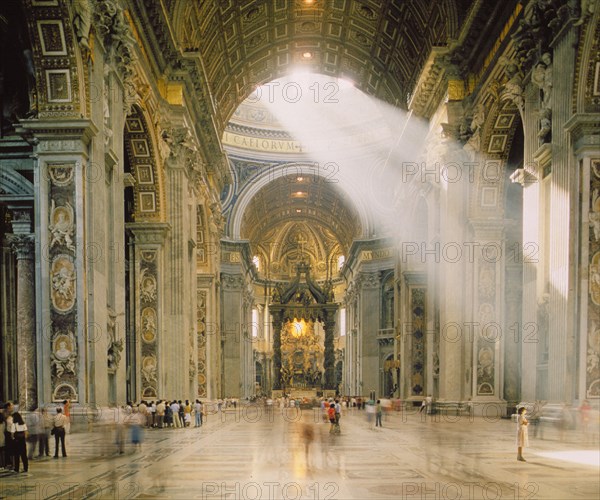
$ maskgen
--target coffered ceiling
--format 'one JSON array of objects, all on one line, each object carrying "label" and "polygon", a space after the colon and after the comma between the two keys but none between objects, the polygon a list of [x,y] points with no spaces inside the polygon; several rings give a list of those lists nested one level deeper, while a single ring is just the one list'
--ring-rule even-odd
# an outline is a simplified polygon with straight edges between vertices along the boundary
[{"label": "coffered ceiling", "polygon": [[164,9],[168,16],[172,33],[183,52],[191,57],[198,56],[201,60],[216,107],[218,127],[222,130],[236,108],[256,85],[279,78],[300,66],[325,75],[348,78],[366,93],[404,107],[415,84],[425,59],[433,46],[446,45],[448,39],[456,36],[459,22],[459,12],[465,13],[466,5],[457,7],[455,3],[470,4],[464,0],[447,0],[435,2],[426,0],[203,0],[162,0]]},{"label": "coffered ceiling", "polygon": [[358,215],[354,206],[345,194],[324,178],[313,176],[300,176],[296,177],[283,177],[270,182],[256,194],[244,212],[241,230],[241,237],[255,243],[266,243],[265,236],[289,221],[296,222],[302,221],[314,227],[322,227],[321,234],[334,235],[330,236],[342,250],[348,250],[354,239],[360,236],[361,229]]}]

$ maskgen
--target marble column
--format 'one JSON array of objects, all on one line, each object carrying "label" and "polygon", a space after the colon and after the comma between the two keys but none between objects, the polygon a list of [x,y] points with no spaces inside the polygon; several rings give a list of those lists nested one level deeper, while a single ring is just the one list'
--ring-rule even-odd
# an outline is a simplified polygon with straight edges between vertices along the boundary
[{"label": "marble column", "polygon": [[18,383],[18,398],[20,411],[36,409],[38,401],[37,395],[36,344],[35,301],[34,234],[14,234],[9,236],[9,241],[17,259],[17,325]]}]

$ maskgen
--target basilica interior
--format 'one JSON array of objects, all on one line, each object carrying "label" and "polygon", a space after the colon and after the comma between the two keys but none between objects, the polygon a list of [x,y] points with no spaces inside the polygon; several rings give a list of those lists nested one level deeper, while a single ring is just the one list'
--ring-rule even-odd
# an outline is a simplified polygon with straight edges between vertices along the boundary
[{"label": "basilica interior", "polygon": [[391,397],[416,406],[429,395],[441,406],[472,401],[476,412],[493,407],[508,416],[519,402],[547,401],[577,406],[585,399],[596,409],[600,401],[600,14],[596,1],[364,0],[5,0],[0,3],[1,50],[0,217],[0,401],[12,400],[24,410],[69,399],[75,405],[117,406],[129,400],[279,397],[285,395]]}]

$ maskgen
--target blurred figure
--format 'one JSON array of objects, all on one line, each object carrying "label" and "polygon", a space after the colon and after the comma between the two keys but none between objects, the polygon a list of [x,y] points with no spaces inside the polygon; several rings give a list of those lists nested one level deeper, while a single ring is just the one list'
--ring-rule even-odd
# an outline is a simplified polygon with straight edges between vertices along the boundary
[{"label": "blurred figure", "polygon": [[580,422],[582,431],[587,435],[589,431],[590,415],[591,410],[591,406],[588,400],[584,399],[581,404],[579,408],[580,418]]},{"label": "blurred figure", "polygon": [[328,414],[328,418],[331,425],[330,428],[330,433],[334,434],[339,432],[336,426],[339,428],[339,425],[337,424],[336,417],[335,406],[334,402],[329,404]]},{"label": "blurred figure", "polygon": [[40,433],[38,439],[38,457],[49,456],[50,451],[49,448],[49,434],[52,427],[53,420],[44,406],[40,410]]},{"label": "blurred figure", "polygon": [[367,422],[370,427],[372,423],[373,422],[376,410],[375,403],[375,401],[372,401],[370,399],[366,405],[366,408]]},{"label": "blurred figure", "polygon": [[146,421],[146,416],[139,412],[134,409],[134,411],[129,420],[129,422],[131,433],[131,443],[137,450],[141,451],[143,439],[143,426]]},{"label": "blurred figure", "polygon": [[310,447],[314,440],[314,429],[312,425],[305,422],[302,427],[301,435],[304,446],[306,467],[309,468],[311,467],[310,460]]},{"label": "blurred figure", "polygon": [[375,422],[375,426],[378,427],[382,427],[382,408],[381,401],[378,399],[376,403],[375,412],[375,417],[376,415]]},{"label": "blurred figure", "polygon": [[66,423],[64,427],[67,434],[70,433],[71,417],[71,403],[69,399],[63,401],[63,408],[62,412],[66,418]]},{"label": "blurred figure", "polygon": [[5,427],[4,409],[0,407],[0,469],[4,469],[6,465],[5,454],[5,448],[6,440],[4,431]]},{"label": "blurred figure", "polygon": [[529,446],[528,437],[528,422],[526,418],[526,408],[523,406],[518,409],[517,430],[517,443],[518,451],[517,460],[525,462],[526,460],[523,458],[522,451],[523,448]]},{"label": "blurred figure", "polygon": [[30,412],[26,415],[26,423],[28,430],[28,436],[27,440],[29,443],[28,455],[28,460],[32,460],[34,455],[35,449],[42,431],[42,427],[40,407],[34,411]]}]

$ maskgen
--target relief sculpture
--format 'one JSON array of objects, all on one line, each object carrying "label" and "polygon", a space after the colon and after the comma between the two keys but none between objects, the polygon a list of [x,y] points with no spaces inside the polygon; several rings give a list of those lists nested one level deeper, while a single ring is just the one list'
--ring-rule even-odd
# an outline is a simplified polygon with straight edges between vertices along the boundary
[{"label": "relief sculpture", "polygon": [[74,265],[70,257],[66,255],[58,255],[53,262],[51,269],[52,303],[54,307],[58,312],[65,313],[71,310],[75,302],[76,291],[75,276],[75,270]]}]

